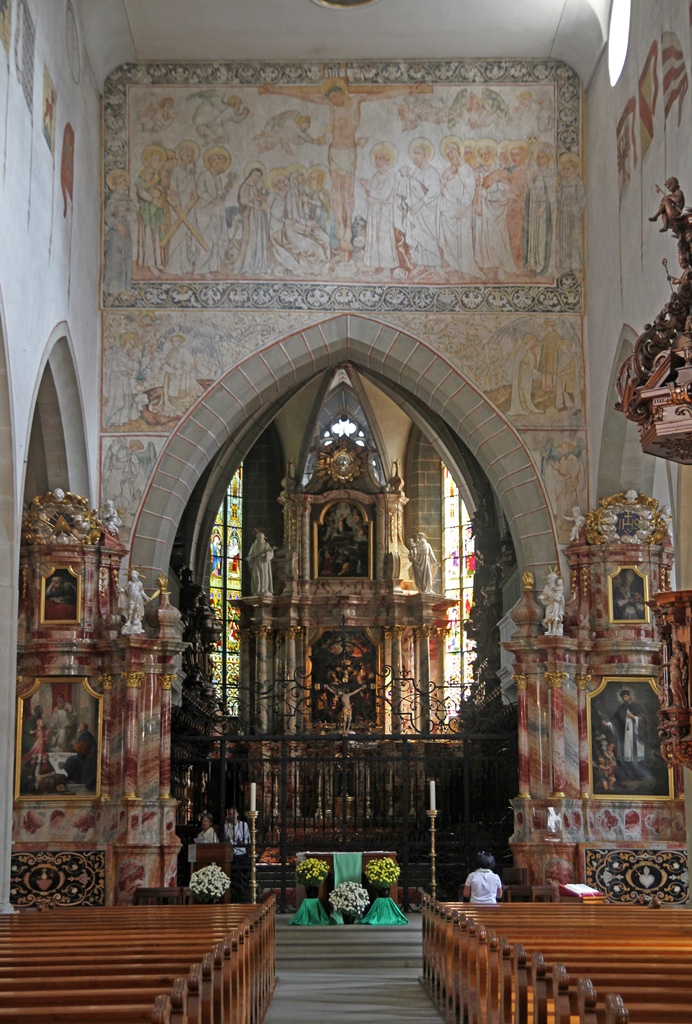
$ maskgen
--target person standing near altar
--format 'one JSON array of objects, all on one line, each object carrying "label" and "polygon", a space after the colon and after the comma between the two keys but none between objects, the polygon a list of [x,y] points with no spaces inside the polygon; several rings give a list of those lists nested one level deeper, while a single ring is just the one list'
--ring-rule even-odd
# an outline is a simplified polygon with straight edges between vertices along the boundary
[{"label": "person standing near altar", "polygon": [[218,836],[214,828],[213,819],[211,814],[205,812],[202,816],[202,826],[201,830],[195,838],[195,843],[219,843]]},{"label": "person standing near altar", "polygon": [[224,840],[233,845],[233,866],[231,883],[231,902],[243,902],[247,899],[249,864],[248,848],[250,847],[251,840],[249,827],[246,821],[240,819],[237,808],[233,806],[227,810],[224,832]]}]

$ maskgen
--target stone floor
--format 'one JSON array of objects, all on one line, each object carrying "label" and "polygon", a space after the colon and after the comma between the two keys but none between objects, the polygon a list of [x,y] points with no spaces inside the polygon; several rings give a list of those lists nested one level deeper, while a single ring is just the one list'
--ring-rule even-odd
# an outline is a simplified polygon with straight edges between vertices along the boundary
[{"label": "stone floor", "polygon": [[422,969],[421,934],[421,915],[411,915],[408,927],[333,926],[328,928],[290,927],[290,916],[277,916],[277,986],[265,1024],[396,1024],[439,1024],[442,1019],[419,982]]}]

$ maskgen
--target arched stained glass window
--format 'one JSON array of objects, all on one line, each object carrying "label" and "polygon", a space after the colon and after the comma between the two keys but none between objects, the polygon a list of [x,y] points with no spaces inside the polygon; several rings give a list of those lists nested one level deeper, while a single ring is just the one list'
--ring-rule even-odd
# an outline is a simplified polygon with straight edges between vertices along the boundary
[{"label": "arched stained glass window", "polygon": [[443,513],[442,548],[443,560],[443,591],[446,598],[453,599],[456,603],[448,610],[448,630],[444,653],[445,698],[449,715],[454,715],[460,701],[468,699],[473,681],[473,666],[476,657],[475,642],[465,633],[464,622],[469,618],[473,604],[473,581],[475,569],[475,547],[468,510],[461,497],[458,486],[448,468],[442,464]]},{"label": "arched stained glass window", "polygon": [[243,474],[241,466],[234,475],[216,517],[210,540],[210,562],[209,585],[210,602],[216,616],[223,625],[221,637],[212,659],[214,670],[213,678],[217,694],[228,714],[238,715],[240,663],[239,609],[232,602],[242,595],[242,499]]}]

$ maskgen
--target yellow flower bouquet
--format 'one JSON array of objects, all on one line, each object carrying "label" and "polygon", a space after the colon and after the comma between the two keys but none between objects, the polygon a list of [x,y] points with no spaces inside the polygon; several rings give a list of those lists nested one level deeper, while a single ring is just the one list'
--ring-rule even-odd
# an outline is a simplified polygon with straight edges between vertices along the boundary
[{"label": "yellow flower bouquet", "polygon": [[296,882],[307,887],[313,887],[318,888],[328,876],[330,869],[328,863],[320,858],[308,857],[298,863],[296,867]]},{"label": "yellow flower bouquet", "polygon": [[398,880],[400,872],[399,866],[389,857],[372,859],[366,866],[364,871],[366,879],[371,886],[376,889],[387,889]]}]

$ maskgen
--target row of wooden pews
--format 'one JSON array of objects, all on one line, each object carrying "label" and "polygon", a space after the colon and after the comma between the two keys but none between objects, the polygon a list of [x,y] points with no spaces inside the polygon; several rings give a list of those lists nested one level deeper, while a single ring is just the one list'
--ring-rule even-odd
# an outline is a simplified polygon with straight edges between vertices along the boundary
[{"label": "row of wooden pews", "polygon": [[586,906],[567,904],[503,904],[491,906],[439,902],[426,898],[423,903],[423,983],[449,1024],[619,1024],[669,1024],[692,1020],[692,923],[685,909],[613,905]]},{"label": "row of wooden pews", "polygon": [[257,905],[209,905],[58,909],[48,912],[0,916],[0,1023],[27,1024],[180,1024],[262,1024],[275,988],[275,897],[271,894]]}]

